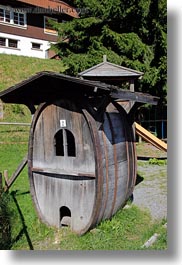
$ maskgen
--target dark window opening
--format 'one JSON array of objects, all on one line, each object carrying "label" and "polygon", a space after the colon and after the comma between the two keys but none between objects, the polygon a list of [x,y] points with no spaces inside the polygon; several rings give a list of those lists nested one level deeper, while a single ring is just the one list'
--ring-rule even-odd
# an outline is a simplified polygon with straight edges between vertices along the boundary
[{"label": "dark window opening", "polygon": [[65,206],[62,206],[60,209],[60,226],[70,226],[71,224],[71,212],[69,208]]},{"label": "dark window opening", "polygon": [[0,21],[4,22],[4,9],[0,8]]},{"label": "dark window opening", "polygon": [[4,10],[4,21],[10,23],[10,11],[8,10]]},{"label": "dark window opening", "polygon": [[55,136],[55,150],[56,156],[64,156],[64,152],[63,137],[63,130],[61,130],[57,132]]},{"label": "dark window opening", "polygon": [[76,155],[75,140],[73,135],[70,131],[66,129],[65,131],[66,131],[67,147],[67,155],[71,157],[75,157]]},{"label": "dark window opening", "polygon": [[18,41],[13,39],[8,39],[8,47],[14,48],[18,48]]},{"label": "dark window opening", "polygon": [[61,156],[76,157],[76,151],[75,140],[74,136],[71,131],[70,131],[66,129],[60,129],[56,134],[54,138],[55,151],[55,155],[57,156]]},{"label": "dark window opening", "polygon": [[6,46],[6,39],[1,37],[0,38],[0,46]]},{"label": "dark window opening", "polygon": [[23,26],[25,25],[25,14],[21,13],[14,12],[14,24],[20,25]]},{"label": "dark window opening", "polygon": [[36,49],[39,50],[41,49],[41,44],[39,43],[32,43],[32,49]]}]

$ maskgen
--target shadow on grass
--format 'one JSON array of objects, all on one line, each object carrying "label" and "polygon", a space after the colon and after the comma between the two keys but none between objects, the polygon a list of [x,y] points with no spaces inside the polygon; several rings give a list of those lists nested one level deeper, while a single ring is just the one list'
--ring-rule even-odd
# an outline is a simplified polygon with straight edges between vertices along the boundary
[{"label": "shadow on grass", "polygon": [[5,250],[10,249],[9,247],[11,243],[11,227],[10,223],[11,217],[11,212],[7,207],[9,199],[8,197],[9,196],[4,193],[0,195],[0,248],[1,250]]},{"label": "shadow on grass", "polygon": [[[0,249],[3,250],[10,250],[14,244],[20,240],[23,235],[25,235],[27,242],[31,251],[32,250],[34,249],[29,235],[28,232],[24,217],[17,200],[16,195],[16,191],[14,191],[9,194],[5,193],[2,194],[0,204]],[[13,240],[12,236],[11,229],[14,214],[12,210],[8,207],[10,199],[10,195],[13,200],[16,206],[20,219],[22,226],[22,228],[18,234]]]},{"label": "shadow on grass", "polygon": [[141,183],[144,179],[144,177],[143,177],[137,173],[137,176],[135,186]]}]

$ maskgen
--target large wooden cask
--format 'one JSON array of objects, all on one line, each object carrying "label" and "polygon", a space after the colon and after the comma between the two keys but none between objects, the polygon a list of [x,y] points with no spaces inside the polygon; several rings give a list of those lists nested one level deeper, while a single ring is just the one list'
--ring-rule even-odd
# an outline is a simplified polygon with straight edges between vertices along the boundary
[{"label": "large wooden cask", "polygon": [[34,115],[30,133],[28,163],[31,192],[39,217],[46,223],[52,226],[59,227],[63,225],[70,225],[71,229],[78,234],[82,234],[94,227],[102,220],[111,218],[115,214],[117,210],[123,207],[133,191],[135,185],[136,175],[136,162],[135,145],[132,126],[130,123],[126,112],[119,104],[109,102],[102,114],[91,111],[89,107],[73,100],[63,99],[47,103],[41,104]]}]

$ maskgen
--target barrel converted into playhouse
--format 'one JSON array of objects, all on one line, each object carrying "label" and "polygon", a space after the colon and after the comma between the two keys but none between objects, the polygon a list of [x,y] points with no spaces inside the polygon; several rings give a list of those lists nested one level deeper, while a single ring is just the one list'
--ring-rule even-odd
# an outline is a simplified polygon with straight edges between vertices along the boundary
[{"label": "barrel converted into playhouse", "polygon": [[[64,225],[69,225],[73,231],[79,234],[83,234],[104,219],[111,218],[126,202],[133,192],[136,178],[136,163],[135,142],[133,129],[134,115],[135,109],[143,103],[157,104],[157,98],[146,94],[119,89],[114,86],[95,81],[85,80],[51,72],[41,72],[28,79],[0,93],[0,97],[4,103],[15,103],[27,105],[33,115],[28,150],[28,170],[32,197],[38,214],[42,221],[52,226],[60,227]],[[134,102],[130,111],[126,111],[122,106],[122,102]]]}]

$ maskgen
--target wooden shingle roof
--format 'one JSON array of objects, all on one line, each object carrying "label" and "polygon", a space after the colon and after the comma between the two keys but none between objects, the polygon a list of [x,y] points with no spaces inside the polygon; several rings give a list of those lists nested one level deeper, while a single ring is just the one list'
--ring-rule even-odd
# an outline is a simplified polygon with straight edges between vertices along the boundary
[{"label": "wooden shingle roof", "polygon": [[105,80],[110,79],[110,80],[114,79],[123,80],[127,80],[136,79],[142,76],[143,74],[144,73],[135,70],[118,65],[105,61],[92,67],[78,74],[78,76],[82,77],[83,78],[96,80],[100,80],[104,79]]},{"label": "wooden shingle roof", "polygon": [[3,102],[7,103],[11,103],[24,104],[28,106],[33,105],[37,105],[43,102],[48,102],[56,99],[65,98],[71,98],[75,100],[81,100],[87,97],[95,97],[110,96],[113,100],[120,99],[130,101],[134,101],[144,103],[148,103],[156,105],[158,101],[157,97],[147,94],[120,89],[118,87],[107,84],[102,83],[97,81],[83,80],[79,78],[69,76],[53,72],[40,72],[21,82],[11,87],[4,91],[0,92],[0,98]]}]

